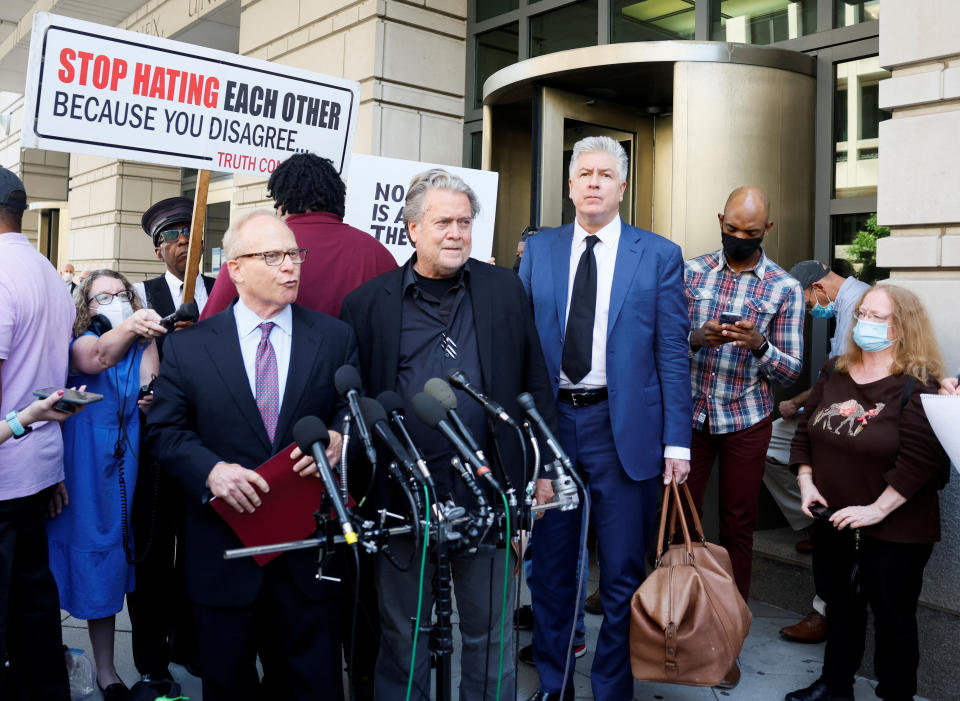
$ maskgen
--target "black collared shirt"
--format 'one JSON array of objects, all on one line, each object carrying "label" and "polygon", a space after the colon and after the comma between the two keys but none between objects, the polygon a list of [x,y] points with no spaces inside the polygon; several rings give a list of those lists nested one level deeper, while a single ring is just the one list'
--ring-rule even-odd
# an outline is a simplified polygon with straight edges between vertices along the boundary
[{"label": "black collared shirt", "polygon": [[[404,265],[401,330],[396,390],[406,403],[407,425],[413,439],[424,455],[436,483],[439,498],[443,498],[452,492],[458,504],[469,504],[468,492],[450,465],[450,459],[457,453],[442,434],[418,421],[412,409],[411,397],[422,391],[427,380],[437,377],[445,380],[450,369],[460,368],[478,385],[483,384],[470,290],[470,260],[466,263],[453,278],[433,279],[420,276],[413,268],[416,255]],[[482,450],[487,441],[487,427],[482,407],[461,391],[454,390],[458,402],[457,413],[473,434]]]}]

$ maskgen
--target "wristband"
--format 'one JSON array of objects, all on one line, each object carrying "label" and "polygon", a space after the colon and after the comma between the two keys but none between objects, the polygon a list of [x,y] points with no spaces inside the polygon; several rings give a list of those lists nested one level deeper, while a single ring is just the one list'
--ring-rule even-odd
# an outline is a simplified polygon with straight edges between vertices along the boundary
[{"label": "wristband", "polygon": [[13,437],[17,439],[21,438],[33,430],[33,426],[24,427],[18,419],[18,410],[14,410],[7,414],[5,418],[13,433]]}]

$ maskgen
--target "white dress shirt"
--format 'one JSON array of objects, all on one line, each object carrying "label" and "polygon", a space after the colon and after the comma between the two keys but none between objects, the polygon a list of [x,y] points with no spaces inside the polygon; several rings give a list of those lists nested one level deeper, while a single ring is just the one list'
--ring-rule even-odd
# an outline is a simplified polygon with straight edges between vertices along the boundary
[{"label": "white dress shirt", "polygon": [[[593,248],[597,269],[597,293],[594,323],[591,369],[579,384],[573,385],[561,368],[559,386],[568,389],[599,389],[607,386],[606,367],[606,345],[610,299],[621,230],[621,219],[617,214],[613,220],[595,233],[599,240]],[[571,250],[567,300],[565,321],[569,314],[571,297],[577,269],[582,255],[586,248],[586,239],[590,234],[575,220]],[[690,460],[690,449],[678,446],[665,446],[664,457]]]},{"label": "white dress shirt", "polygon": [[289,305],[271,319],[262,319],[239,299],[233,307],[244,366],[248,379],[252,396],[256,397],[256,353],[262,334],[258,324],[268,321],[275,323],[269,337],[276,357],[278,376],[278,410],[282,407],[290,360],[292,332],[292,310]]},{"label": "white dress shirt", "polygon": [[[183,297],[183,289],[184,283],[168,270],[163,274],[166,281],[172,298],[174,303],[174,309],[178,309],[182,303]],[[208,298],[206,288],[203,280],[199,274],[198,274],[195,286],[194,295],[194,300],[198,306],[199,312],[202,313]],[[133,288],[141,300],[143,306],[147,306],[144,281],[133,283]]]}]

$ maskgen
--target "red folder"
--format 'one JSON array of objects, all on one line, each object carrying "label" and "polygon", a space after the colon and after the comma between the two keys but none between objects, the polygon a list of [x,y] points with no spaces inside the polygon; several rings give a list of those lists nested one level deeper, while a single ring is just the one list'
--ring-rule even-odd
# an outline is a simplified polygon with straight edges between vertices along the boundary
[{"label": "red folder", "polygon": [[[268,482],[270,493],[260,494],[262,504],[252,513],[235,511],[224,499],[212,498],[209,503],[227,523],[245,546],[250,547],[304,539],[314,534],[316,528],[314,514],[319,507],[324,491],[323,481],[315,476],[302,477],[292,469],[295,462],[289,456],[296,444],[292,443],[255,470]],[[255,561],[262,567],[282,553],[270,553],[254,556]],[[347,506],[352,506],[354,502],[351,497]]]}]

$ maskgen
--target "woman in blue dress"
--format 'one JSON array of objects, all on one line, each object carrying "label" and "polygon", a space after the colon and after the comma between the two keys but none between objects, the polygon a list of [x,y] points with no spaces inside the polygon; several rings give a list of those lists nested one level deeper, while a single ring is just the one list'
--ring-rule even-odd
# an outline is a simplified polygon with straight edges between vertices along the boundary
[{"label": "woman in blue dress", "polygon": [[61,607],[77,618],[87,620],[99,685],[108,701],[125,698],[128,691],[116,672],[114,661],[114,615],[122,609],[125,594],[134,589],[134,547],[128,521],[137,473],[140,431],[138,410],[147,411],[152,394],[138,401],[139,386],[149,383],[158,371],[159,361],[154,337],[166,333],[156,312],[142,307],[128,280],[115,271],[101,270],[93,272],[75,291],[77,311],[70,361],[70,384],[87,386],[87,391],[105,395],[103,400],[92,405],[64,426],[65,486],[69,498],[61,513],[49,523],[50,565],[59,587]]}]

